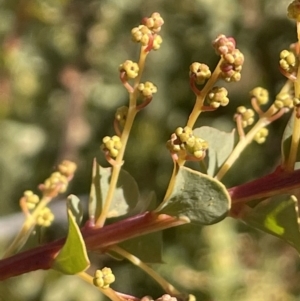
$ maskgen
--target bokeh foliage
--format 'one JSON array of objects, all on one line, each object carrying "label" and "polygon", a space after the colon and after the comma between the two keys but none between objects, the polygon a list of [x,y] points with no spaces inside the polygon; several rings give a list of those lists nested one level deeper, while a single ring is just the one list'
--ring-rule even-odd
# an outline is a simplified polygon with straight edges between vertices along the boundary
[{"label": "bokeh foliage", "polygon": [[[137,58],[137,46],[130,41],[130,30],[144,17],[158,10],[165,21],[162,33],[164,41],[160,50],[150,54],[144,78],[153,81],[159,88],[150,106],[138,116],[127,148],[125,169],[135,177],[142,191],[155,190],[159,200],[163,194],[169,180],[172,164],[164,144],[176,127],[184,125],[195,98],[188,85],[188,67],[194,61],[203,62],[213,68],[218,59],[210,44],[219,32],[234,37],[246,58],[241,82],[228,85],[230,106],[202,116],[197,125],[210,125],[230,131],[234,125],[232,119],[236,106],[248,103],[248,92],[257,85],[265,86],[274,97],[284,79],[278,71],[278,53],[296,39],[294,24],[286,19],[286,8],[289,1],[259,0],[238,1],[196,0],[171,1],[147,0],[94,0],[0,0],[0,7],[0,133],[0,187],[1,191],[0,212],[2,216],[18,210],[18,200],[24,189],[33,189],[49,175],[55,165],[62,159],[72,159],[78,163],[79,168],[70,191],[75,194],[87,194],[89,190],[93,156],[105,165],[99,147],[102,137],[112,133],[112,122],[115,109],[127,102],[127,93],[119,82],[118,65],[125,60]],[[298,258],[294,250],[271,237],[250,231],[247,227],[228,219],[220,224],[203,228],[188,226],[165,232],[165,264],[156,268],[165,276],[185,290],[193,293],[201,300],[281,300],[297,300],[300,294],[299,285]],[[39,271],[0,284],[0,297],[4,300],[100,300],[99,294],[74,277],[61,277],[55,272],[46,273]],[[279,121],[272,125],[269,141],[261,146],[251,145],[225,180],[227,186],[231,186],[267,173],[275,166],[280,154],[280,139],[285,123]],[[105,257],[95,261],[97,266],[110,265],[115,271],[117,280],[115,288],[141,297],[147,294],[157,298],[162,292],[147,276],[127,263],[116,263]]]}]

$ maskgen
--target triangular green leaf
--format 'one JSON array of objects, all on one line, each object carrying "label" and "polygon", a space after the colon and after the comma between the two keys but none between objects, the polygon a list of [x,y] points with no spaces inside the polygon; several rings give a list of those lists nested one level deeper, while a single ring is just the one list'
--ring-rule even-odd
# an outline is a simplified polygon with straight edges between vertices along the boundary
[{"label": "triangular green leaf", "polygon": [[171,196],[161,205],[159,212],[175,216],[186,217],[192,222],[203,225],[206,225],[216,223],[225,218],[230,208],[230,197],[224,185],[211,177],[191,169],[184,167],[179,167],[174,186]]},{"label": "triangular green leaf", "polygon": [[76,221],[76,222],[79,226],[82,220],[83,214],[82,204],[81,206],[80,200],[77,196],[73,195],[69,195],[67,199],[67,204],[68,208],[72,211],[73,216],[75,217]]},{"label": "triangular green leaf", "polygon": [[[110,218],[117,217],[125,215],[133,209],[136,205],[139,199],[139,193],[137,184],[133,177],[127,172],[123,170],[121,170],[116,187],[111,205],[107,217]],[[109,187],[112,170],[112,168],[104,168],[99,165],[94,160],[93,172],[92,185],[90,194],[89,205],[89,217],[97,219],[101,213]]]},{"label": "triangular green leaf", "polygon": [[232,151],[234,147],[234,129],[231,133],[224,132],[214,128],[206,126],[202,126],[204,127],[197,128],[193,131],[194,135],[201,138],[208,142],[209,147],[208,150],[208,165],[207,174],[213,176],[225,161],[228,157]]},{"label": "triangular green leaf", "polygon": [[251,226],[258,229],[271,234],[280,238],[284,240],[291,245],[300,253],[300,235],[298,219],[298,202],[295,196],[283,195],[273,197],[261,202],[253,208],[248,208],[243,214],[241,219]]},{"label": "triangular green leaf", "polygon": [[65,274],[70,274],[68,275],[76,274],[83,271],[89,267],[90,263],[87,254],[86,247],[79,228],[76,222],[71,210],[67,208],[69,226],[67,239],[61,250],[60,250],[53,263],[52,268]]}]

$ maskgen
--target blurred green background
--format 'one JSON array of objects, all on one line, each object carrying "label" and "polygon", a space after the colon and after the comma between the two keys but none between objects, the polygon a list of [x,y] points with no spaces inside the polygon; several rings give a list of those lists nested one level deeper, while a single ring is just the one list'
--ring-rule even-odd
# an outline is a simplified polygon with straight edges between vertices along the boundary
[{"label": "blurred green background", "polygon": [[[195,61],[205,63],[213,69],[218,59],[210,43],[220,33],[233,36],[246,59],[240,83],[225,84],[229,91],[230,105],[215,112],[201,115],[197,125],[210,125],[229,132],[234,126],[232,118],[236,107],[249,101],[249,91],[258,85],[268,89],[272,98],[285,80],[278,70],[278,54],[296,39],[295,24],[286,18],[286,7],[290,1],[258,0],[164,0],[85,0],[0,0],[0,190],[0,218],[19,210],[18,201],[24,190],[35,189],[53,170],[62,159],[73,159],[79,166],[69,191],[75,194],[87,194],[90,186],[92,159],[97,156],[99,162],[106,165],[99,148],[103,136],[113,134],[112,121],[116,108],[127,103],[128,97],[118,78],[118,65],[127,59],[137,60],[139,46],[131,42],[130,30],[139,24],[140,20],[156,11],[166,20],[162,30],[163,44],[159,51],[150,53],[143,79],[153,81],[159,89],[150,106],[138,115],[125,156],[125,167],[136,179],[143,194],[155,189],[159,200],[163,197],[173,165],[164,144],[177,126],[184,126],[195,98],[189,87],[188,78],[189,65]],[[153,267],[182,290],[196,295],[197,299],[206,301],[300,300],[299,257],[293,249],[271,236],[264,235],[230,219],[226,219],[223,223],[201,229],[191,226],[165,231],[164,264]],[[35,300],[51,301],[100,300],[105,298],[98,292],[75,277],[62,276],[54,272],[39,271],[0,283],[0,301]],[[270,137],[264,145],[250,145],[224,180],[228,187],[247,181],[271,171],[278,162],[280,154],[280,139],[287,116],[270,127]],[[112,266],[118,278],[112,288],[140,297],[148,295],[158,298],[163,292],[148,276],[126,262],[116,263],[109,259],[92,256],[97,267]],[[8,243],[0,237],[1,249]]]}]

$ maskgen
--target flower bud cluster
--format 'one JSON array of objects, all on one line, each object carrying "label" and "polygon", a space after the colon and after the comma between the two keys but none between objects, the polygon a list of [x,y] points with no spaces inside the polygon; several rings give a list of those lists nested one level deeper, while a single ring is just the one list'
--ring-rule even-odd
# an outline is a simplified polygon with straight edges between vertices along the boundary
[{"label": "flower bud cluster", "polygon": [[209,68],[206,64],[202,64],[198,62],[195,62],[190,65],[190,69],[189,73],[190,77],[193,76],[195,76],[196,83],[200,85],[204,83],[211,75],[211,72]]},{"label": "flower bud cluster", "polygon": [[269,94],[268,90],[265,89],[261,87],[257,87],[250,91],[250,96],[255,97],[256,100],[259,105],[264,105],[268,103],[269,99]]},{"label": "flower bud cluster", "polygon": [[44,183],[39,186],[40,190],[42,191],[44,196],[54,197],[58,195],[59,193],[63,193],[67,190],[68,184],[68,178],[64,175],[57,171],[58,172],[53,172],[50,177],[46,179]]},{"label": "flower bud cluster", "polygon": [[126,60],[124,63],[120,64],[119,69],[120,72],[125,72],[125,73],[128,78],[132,78],[132,79],[137,77],[139,72],[139,68],[138,64],[130,60]]},{"label": "flower bud cluster", "polygon": [[280,59],[279,63],[281,68],[287,72],[291,74],[295,72],[296,71],[298,66],[298,62],[295,55],[292,51],[287,50],[283,50],[280,54]]},{"label": "flower bud cluster", "polygon": [[26,205],[29,210],[33,210],[36,206],[40,200],[39,196],[33,193],[32,191],[28,190],[26,191],[25,191],[23,195],[23,199],[25,200]]},{"label": "flower bud cluster", "polygon": [[207,99],[210,106],[214,108],[218,108],[220,106],[226,106],[229,102],[229,98],[227,97],[228,93],[227,89],[223,87],[214,87],[208,94]]},{"label": "flower bud cluster", "polygon": [[269,132],[267,128],[263,128],[261,129],[255,134],[254,139],[257,143],[261,144],[265,142]]},{"label": "flower bud cluster", "polygon": [[115,281],[115,277],[110,268],[109,268],[106,267],[101,270],[96,270],[93,280],[93,284],[98,287],[101,288],[106,289],[104,288],[109,288],[110,284],[111,284]]},{"label": "flower bud cluster", "polygon": [[124,127],[126,120],[128,112],[128,107],[126,106],[122,106],[118,108],[115,114],[115,118],[119,123],[122,127]]},{"label": "flower bud cluster", "polygon": [[242,120],[242,127],[244,128],[253,124],[254,122],[254,111],[251,109],[247,109],[247,108],[243,106],[239,106],[237,109],[237,113],[235,114],[234,119],[238,118],[237,117],[237,116],[241,116]]},{"label": "flower bud cluster", "polygon": [[159,49],[162,42],[163,41],[161,37],[158,33],[161,29],[161,27],[164,23],[164,21],[158,12],[152,14],[149,18],[144,18],[142,22],[143,24],[138,26],[138,27],[133,28],[131,32],[133,41],[138,42],[142,44],[142,46],[148,46],[152,42],[151,49],[155,50]]},{"label": "flower bud cluster", "polygon": [[198,137],[195,137],[191,128],[186,126],[185,128],[179,127],[176,129],[175,133],[172,134],[171,138],[167,143],[167,147],[171,153],[177,154],[180,156],[186,157],[187,155],[191,155],[196,158],[200,159],[204,158],[206,151],[208,148],[208,143],[204,140]]},{"label": "flower bud cluster", "polygon": [[215,41],[213,42],[213,46],[218,54],[221,56],[223,60],[220,66],[221,72],[221,77],[225,80],[229,82],[234,81],[239,81],[241,78],[241,72],[244,61],[244,56],[239,49],[235,48],[236,44],[234,39],[231,37],[227,37],[224,35],[219,35]]},{"label": "flower bud cluster", "polygon": [[157,87],[151,82],[148,81],[144,83],[140,83],[138,86],[138,89],[143,96],[146,97],[152,97],[153,94],[157,92]]},{"label": "flower bud cluster", "polygon": [[113,137],[109,137],[109,136],[104,137],[102,141],[103,143],[101,146],[102,150],[107,151],[108,151],[110,156],[113,158],[117,157],[119,153],[119,151],[122,147],[122,143],[119,136],[114,135]]},{"label": "flower bud cluster", "polygon": [[52,212],[49,207],[44,207],[39,213],[39,214],[36,221],[37,225],[45,227],[49,227],[52,223],[54,219],[54,216]]},{"label": "flower bud cluster", "polygon": [[276,96],[276,100],[274,101],[274,105],[277,109],[286,108],[290,109],[294,107],[294,99],[289,95],[291,94],[287,93],[282,92]]}]

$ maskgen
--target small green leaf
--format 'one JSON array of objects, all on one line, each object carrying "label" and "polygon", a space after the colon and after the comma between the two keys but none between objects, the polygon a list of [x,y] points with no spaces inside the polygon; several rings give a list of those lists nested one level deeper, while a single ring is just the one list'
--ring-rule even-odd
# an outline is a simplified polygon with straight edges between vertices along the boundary
[{"label": "small green leaf", "polygon": [[[110,218],[116,217],[123,216],[130,212],[134,208],[138,202],[139,198],[139,193],[137,184],[133,177],[127,172],[123,170],[121,170],[110,208],[107,217]],[[109,187],[112,170],[112,168],[104,168],[99,165],[94,161],[93,171],[92,184],[89,201],[89,214],[90,218],[97,218],[101,213]]]},{"label": "small green leaf", "polygon": [[[292,114],[287,124],[282,137],[281,146],[281,158],[282,162],[286,162],[288,158],[290,152],[291,142],[293,131],[295,114]],[[296,158],[296,162],[300,162],[300,148],[298,148],[298,150]]]},{"label": "small green leaf", "polygon": [[65,274],[71,275],[76,274],[83,271],[89,267],[90,263],[87,254],[86,247],[79,228],[76,222],[71,210],[67,208],[69,226],[67,239],[61,250],[60,250],[53,263],[52,268]]},{"label": "small green leaf", "polygon": [[71,194],[71,195],[68,196],[67,201],[67,205],[68,207],[71,211],[76,220],[76,222],[79,226],[82,220],[83,214],[83,210],[81,205],[80,200],[77,196]]},{"label": "small green leaf", "polygon": [[232,151],[234,147],[234,129],[231,133],[224,132],[214,128],[206,126],[202,126],[204,127],[197,128],[193,131],[194,135],[201,138],[208,142],[208,167],[207,171],[208,175],[213,176],[225,161],[228,157]]},{"label": "small green leaf", "polygon": [[220,182],[211,177],[188,168],[184,167],[179,167],[171,196],[162,204],[162,208],[159,212],[168,214],[170,215],[189,218],[191,222],[203,225],[207,225],[219,222],[226,217],[231,204],[229,195],[225,186]]},{"label": "small green leaf", "polygon": [[258,229],[271,234],[280,238],[284,240],[291,245],[300,253],[300,235],[298,219],[298,202],[296,196],[283,195],[273,197],[263,201],[253,208],[249,208],[244,213],[241,219],[251,226]]}]

